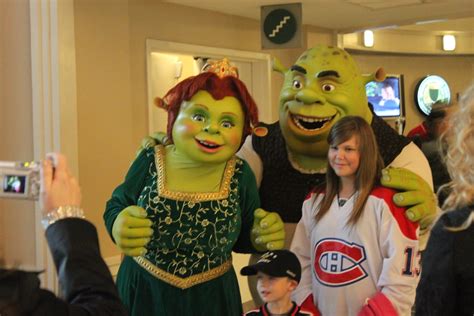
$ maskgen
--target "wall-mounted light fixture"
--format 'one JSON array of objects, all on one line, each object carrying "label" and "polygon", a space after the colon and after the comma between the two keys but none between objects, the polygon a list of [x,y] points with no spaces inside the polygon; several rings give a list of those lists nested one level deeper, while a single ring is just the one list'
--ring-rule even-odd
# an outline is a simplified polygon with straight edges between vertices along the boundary
[{"label": "wall-mounted light fixture", "polygon": [[183,68],[183,63],[182,61],[178,59],[175,63],[175,79],[179,79],[181,77]]},{"label": "wall-mounted light fixture", "polygon": [[456,39],[454,35],[443,35],[443,50],[446,51],[454,51],[456,47]]},{"label": "wall-mounted light fixture", "polygon": [[365,47],[373,47],[374,45],[374,35],[373,31],[369,30],[365,30],[363,34],[363,43]]}]

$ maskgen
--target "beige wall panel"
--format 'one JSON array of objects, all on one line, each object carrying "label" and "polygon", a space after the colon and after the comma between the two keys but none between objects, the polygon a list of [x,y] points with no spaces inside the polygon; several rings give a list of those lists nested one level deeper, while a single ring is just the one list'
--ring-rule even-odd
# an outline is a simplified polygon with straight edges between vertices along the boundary
[{"label": "beige wall panel", "polygon": [[332,31],[319,28],[310,26],[306,26],[306,39],[307,47],[310,48],[319,44],[332,45],[334,45],[335,39],[335,33]]},{"label": "beige wall panel", "polygon": [[77,98],[80,183],[82,187],[84,209],[88,218],[97,226],[104,257],[118,253],[107,234],[102,217],[106,202],[110,196],[113,188],[121,182],[134,156],[138,143],[133,137],[133,125],[144,123],[133,121],[135,111],[131,102],[129,18],[128,0],[101,1],[77,0],[75,4],[76,57],[77,73]]},{"label": "beige wall panel", "polygon": [[[0,1],[0,136],[0,160],[31,160],[33,156],[31,88],[30,41],[29,2],[25,0]],[[0,257],[4,258],[7,264],[22,264],[30,267],[35,265],[35,226],[34,203],[28,201],[0,200]]]}]

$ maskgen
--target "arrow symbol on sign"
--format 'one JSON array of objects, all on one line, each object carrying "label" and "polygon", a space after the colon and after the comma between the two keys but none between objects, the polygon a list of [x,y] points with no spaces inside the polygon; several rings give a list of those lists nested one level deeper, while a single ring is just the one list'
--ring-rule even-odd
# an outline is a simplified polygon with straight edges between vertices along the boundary
[{"label": "arrow symbol on sign", "polygon": [[270,37],[272,38],[276,36],[276,35],[280,30],[283,26],[285,24],[286,24],[288,20],[290,20],[291,17],[289,16],[284,16],[283,20],[279,23],[269,36]]}]

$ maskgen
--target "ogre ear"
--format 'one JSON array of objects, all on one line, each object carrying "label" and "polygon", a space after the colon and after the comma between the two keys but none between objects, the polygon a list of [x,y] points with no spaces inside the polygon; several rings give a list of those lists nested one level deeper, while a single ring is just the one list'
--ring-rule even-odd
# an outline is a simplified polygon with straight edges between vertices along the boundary
[{"label": "ogre ear", "polygon": [[256,126],[258,127],[254,127],[252,133],[253,131],[253,134],[259,137],[265,137],[268,133],[268,129],[266,127],[260,126]]},{"label": "ogre ear", "polygon": [[284,67],[279,59],[275,57],[273,57],[272,62],[272,68],[273,70],[278,72],[282,74],[284,74],[289,70],[285,67]]},{"label": "ogre ear", "polygon": [[368,75],[364,75],[363,78],[366,85],[368,82],[375,81],[380,82],[384,80],[385,80],[386,76],[385,70],[381,67],[377,69],[375,73]]},{"label": "ogre ear", "polygon": [[166,103],[162,98],[158,97],[157,96],[154,100],[154,104],[159,108],[164,109],[162,110],[168,111],[168,104],[166,104]]}]

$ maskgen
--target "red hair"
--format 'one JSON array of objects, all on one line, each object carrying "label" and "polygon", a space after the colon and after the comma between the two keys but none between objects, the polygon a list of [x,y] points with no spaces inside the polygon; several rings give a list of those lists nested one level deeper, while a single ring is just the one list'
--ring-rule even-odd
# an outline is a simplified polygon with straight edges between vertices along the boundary
[{"label": "red hair", "polygon": [[232,76],[228,76],[221,78],[214,73],[210,72],[205,72],[198,75],[187,78],[179,83],[167,92],[163,99],[166,105],[168,113],[167,134],[172,142],[172,129],[180,109],[182,101],[189,101],[198,91],[203,90],[208,92],[216,100],[220,100],[228,96],[234,97],[240,101],[244,114],[244,125],[242,143],[252,131],[252,124],[254,127],[258,125],[258,110],[255,102],[249,93],[243,82],[237,78]]}]

